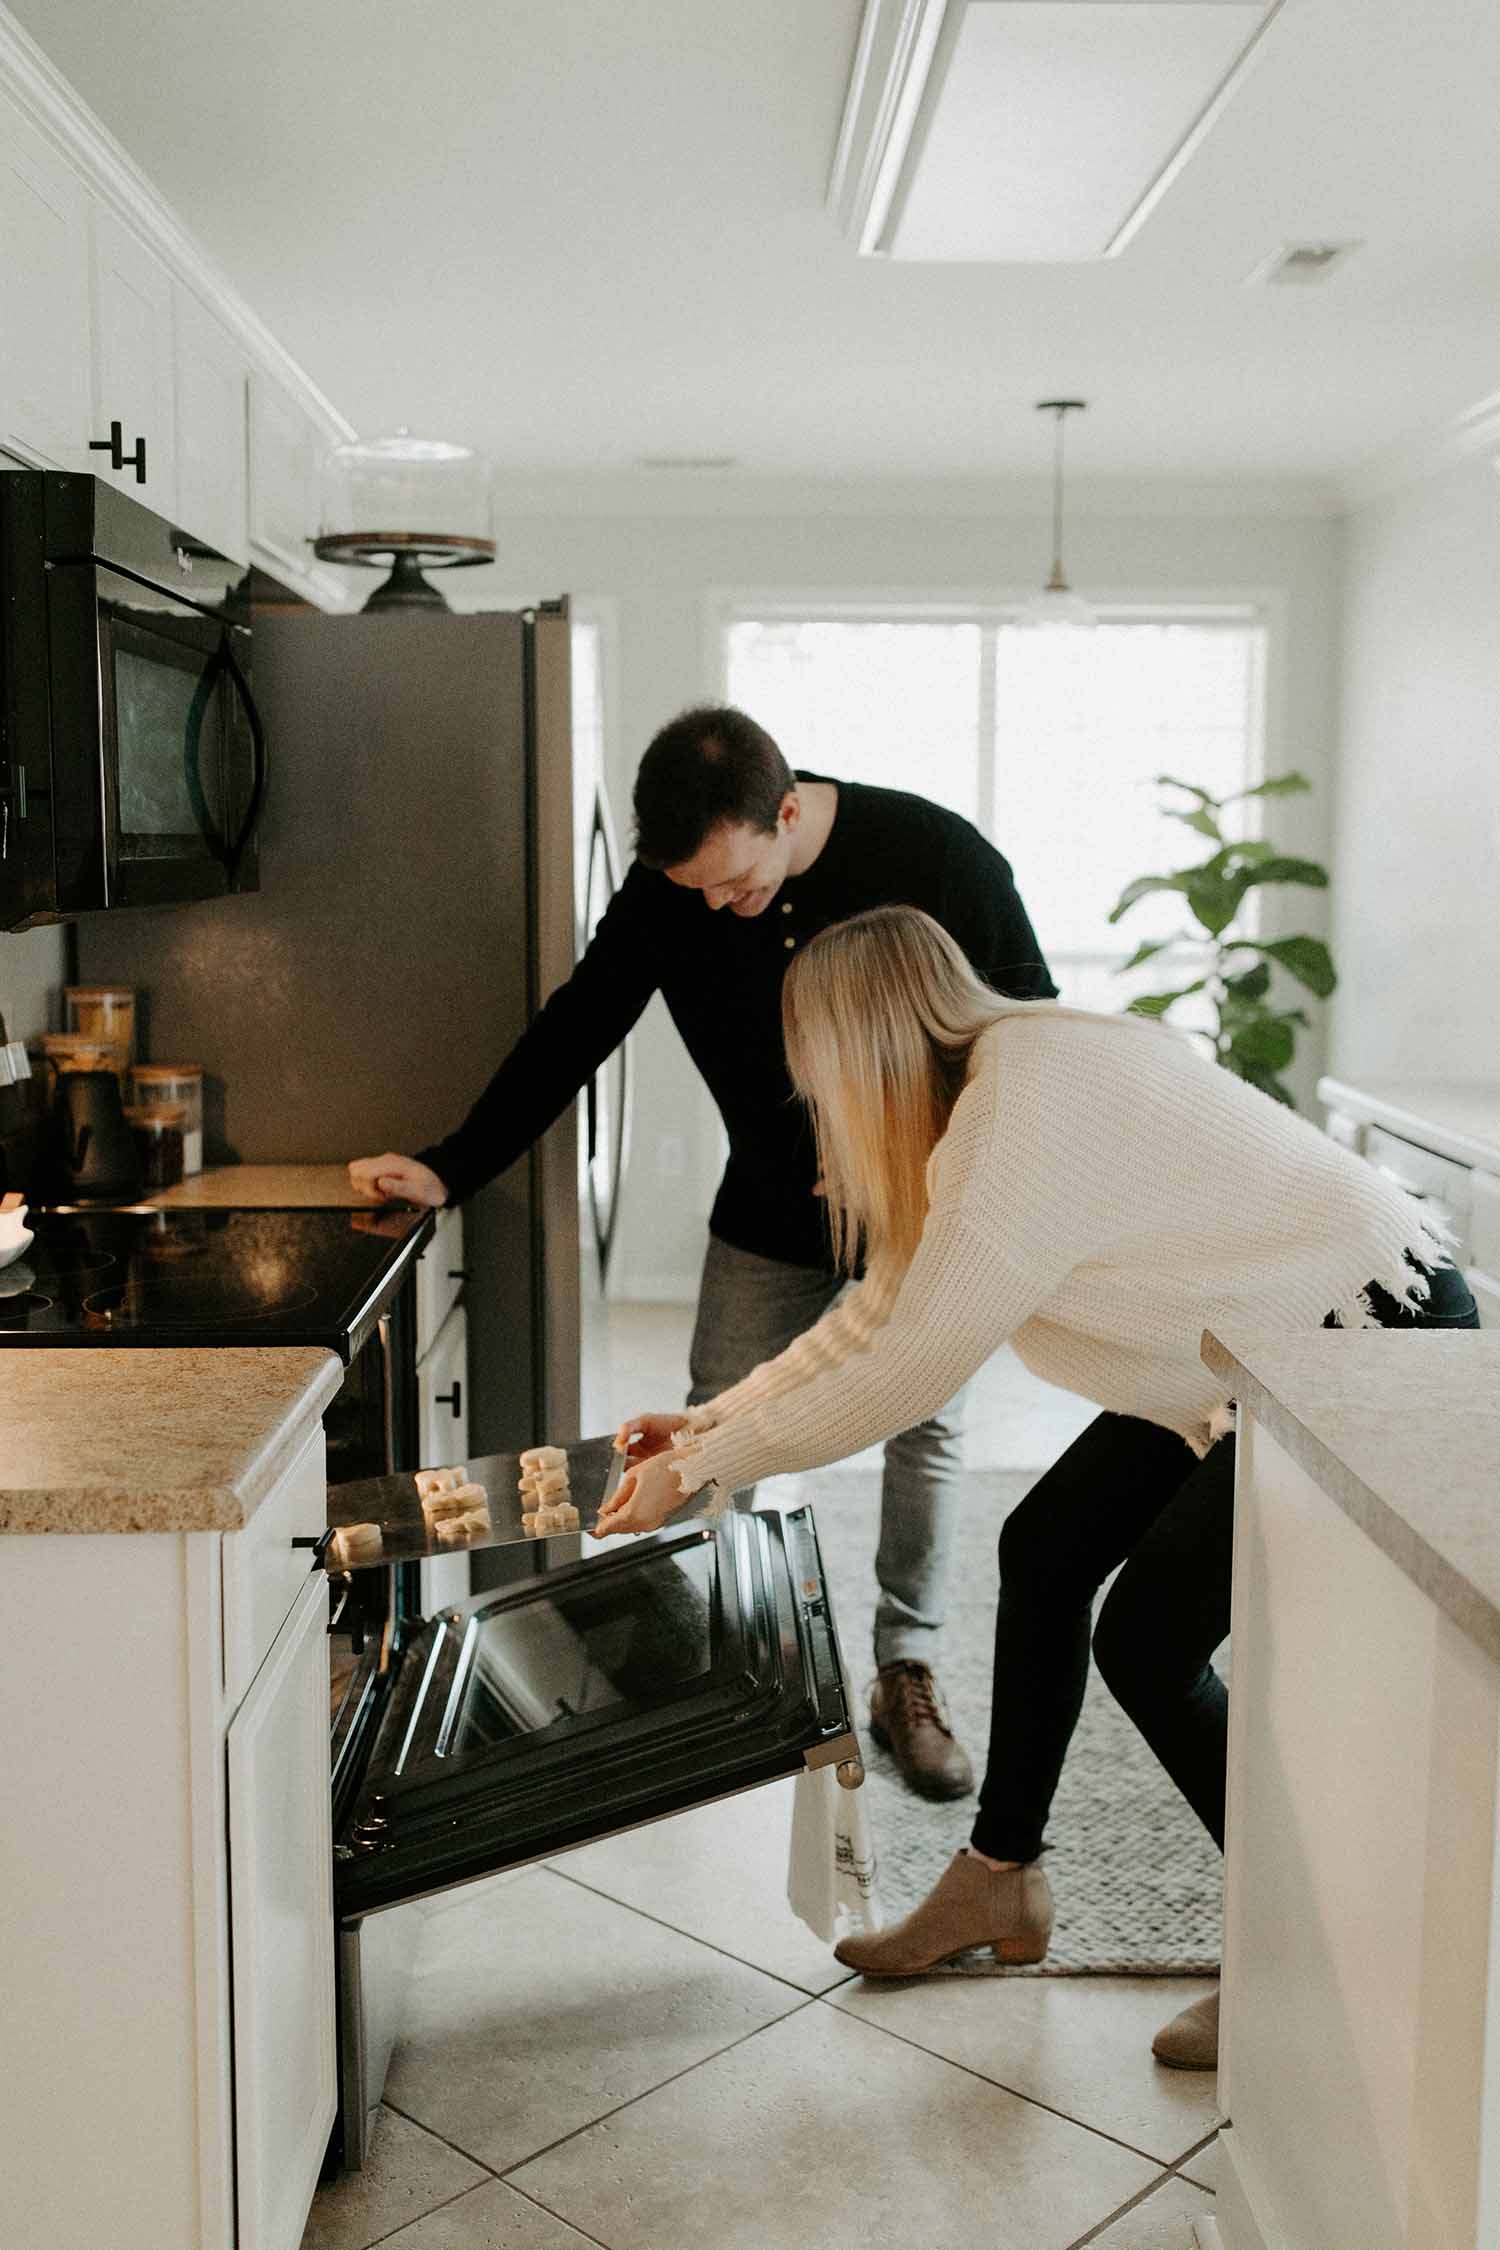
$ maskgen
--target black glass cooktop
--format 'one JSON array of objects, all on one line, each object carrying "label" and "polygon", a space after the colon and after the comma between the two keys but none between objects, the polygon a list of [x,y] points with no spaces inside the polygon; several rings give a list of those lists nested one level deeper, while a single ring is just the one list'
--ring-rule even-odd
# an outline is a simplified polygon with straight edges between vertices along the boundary
[{"label": "black glass cooktop", "polygon": [[385,1207],[378,1210],[255,1209],[42,1211],[29,1216],[35,1239],[18,1261],[0,1269],[0,1345],[211,1345],[320,1344],[337,1351],[347,1364],[362,1343],[399,1275],[431,1233],[428,1213]]}]

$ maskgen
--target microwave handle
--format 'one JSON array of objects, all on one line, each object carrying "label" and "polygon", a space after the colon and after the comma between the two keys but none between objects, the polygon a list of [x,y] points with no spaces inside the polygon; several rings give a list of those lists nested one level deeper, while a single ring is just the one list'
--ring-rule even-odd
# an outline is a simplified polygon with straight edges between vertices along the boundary
[{"label": "microwave handle", "polygon": [[235,657],[227,630],[221,642],[219,660],[228,675],[243,710],[251,738],[253,771],[250,799],[243,822],[226,854],[226,864],[231,885],[235,879],[240,861],[257,825],[263,806],[268,777],[269,759],[263,723],[249,685]]}]

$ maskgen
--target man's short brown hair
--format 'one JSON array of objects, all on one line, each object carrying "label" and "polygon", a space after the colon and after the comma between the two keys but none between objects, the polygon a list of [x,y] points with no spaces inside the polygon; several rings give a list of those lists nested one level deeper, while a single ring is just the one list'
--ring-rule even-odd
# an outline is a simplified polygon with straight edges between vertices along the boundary
[{"label": "man's short brown hair", "polygon": [[659,869],[677,867],[693,859],[714,829],[723,823],[744,824],[762,833],[774,833],[783,798],[797,783],[775,740],[749,716],[736,708],[701,706],[683,712],[657,733],[644,754],[635,780],[633,799],[637,855],[645,865]]}]

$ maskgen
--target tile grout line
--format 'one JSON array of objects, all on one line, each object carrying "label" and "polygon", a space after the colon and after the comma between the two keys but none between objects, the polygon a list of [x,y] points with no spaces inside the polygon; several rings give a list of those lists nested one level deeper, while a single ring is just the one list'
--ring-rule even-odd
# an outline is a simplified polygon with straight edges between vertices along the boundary
[{"label": "tile grout line", "polygon": [[1067,2246],[1067,2250],[1085,2250],[1085,2246],[1095,2242],[1126,2215],[1139,2208],[1162,2189],[1176,2175],[1167,2172],[1102,2219]]},{"label": "tile grout line", "polygon": [[526,2189],[506,2179],[502,2184],[529,2203],[531,2207],[553,2218],[579,2235],[581,2239],[596,2246],[596,2250],[611,2250],[611,2246],[605,2243],[603,2239],[582,2228],[577,2221],[566,2217]]},{"label": "tile grout line", "polygon": [[[477,2165],[494,2180],[501,2176],[493,2167],[421,2119],[401,2108],[399,2104],[382,2093],[380,2106],[392,2111],[469,2163]],[[373,2246],[366,2245],[364,2250],[373,2250]],[[472,2187],[484,2183],[471,2183]]]},{"label": "tile grout line", "polygon": [[[1198,2143],[1178,2160],[1161,2159],[1151,2152],[1032,2095],[989,2076],[972,2065],[939,2053],[902,2033],[841,2008],[837,2013],[851,2015],[858,2021],[937,2061],[962,2071],[985,2085],[990,2086],[1131,2153],[1156,2166],[1165,2174],[1173,2171],[1177,2163],[1186,2162],[1206,2144]],[[820,1995],[818,2001],[832,2006]]]},{"label": "tile grout line", "polygon": [[362,2250],[378,2250],[378,2246],[397,2240],[401,2233],[423,2223],[428,2218],[453,2205],[488,2184],[494,2184],[495,2176],[491,2175],[489,2179],[471,2183],[452,2196],[430,2206],[428,2210],[403,2220],[394,2229],[372,2238],[362,2246]]},{"label": "tile grout line", "polygon": [[[713,2063],[759,2035],[789,2021],[792,2015],[804,2011],[794,2007],[784,2015],[753,2027],[726,2044],[660,2081],[623,2100],[608,2110],[522,2157],[504,2171],[493,2175],[511,2184],[514,2173],[630,2108]],[[805,1996],[803,2008],[815,2005],[816,1996]],[[561,2219],[565,2214],[553,2213]]]},{"label": "tile grout line", "polygon": [[[543,1862],[546,1871],[616,1905],[676,1935],[684,1937],[727,1960],[781,1984],[804,2000],[824,1998],[825,1992],[813,1992],[772,1970],[767,1969],[717,1944],[621,1898],[615,1893],[592,1884],[549,1862]],[[851,1972],[825,1989],[835,1991],[854,1981],[857,1972]]]}]

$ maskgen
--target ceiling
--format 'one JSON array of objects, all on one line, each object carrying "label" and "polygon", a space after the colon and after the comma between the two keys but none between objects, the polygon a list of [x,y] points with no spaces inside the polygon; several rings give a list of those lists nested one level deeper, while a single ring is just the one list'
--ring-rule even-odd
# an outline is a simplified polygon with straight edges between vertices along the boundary
[{"label": "ceiling", "polygon": [[[741,476],[982,476],[1042,470],[1049,436],[1031,404],[1062,393],[1091,402],[1069,448],[1078,475],[1328,478],[1444,423],[1500,384],[1500,7],[1470,0],[1285,0],[1243,85],[1141,231],[1116,260],[1063,267],[910,264],[856,257],[824,203],[862,4],[855,0],[261,0],[235,8],[217,0],[10,0],[12,11],[128,150],[277,336],[356,426],[368,433],[400,423],[477,443],[509,472],[638,474],[642,456],[734,456]],[[1284,241],[1347,237],[1366,246],[1319,287],[1246,288],[1245,277]]]}]

